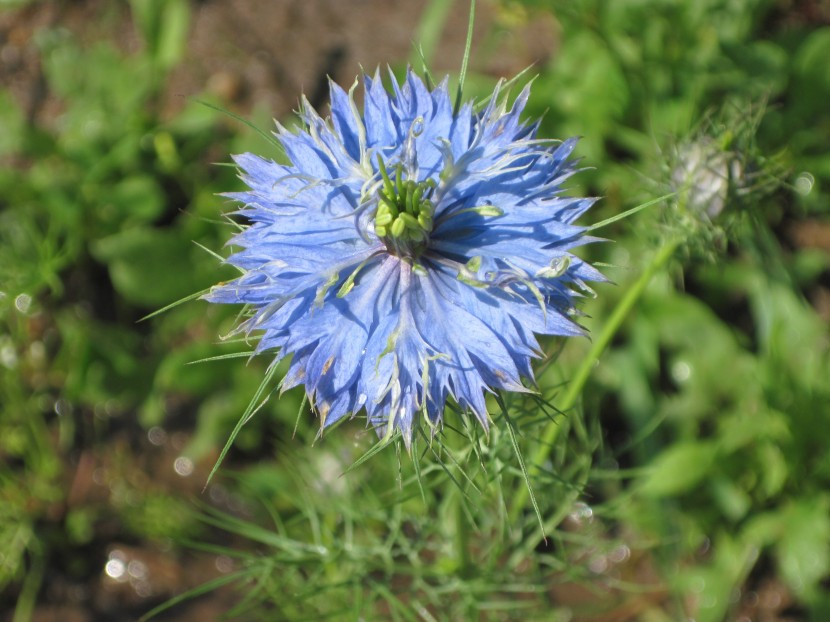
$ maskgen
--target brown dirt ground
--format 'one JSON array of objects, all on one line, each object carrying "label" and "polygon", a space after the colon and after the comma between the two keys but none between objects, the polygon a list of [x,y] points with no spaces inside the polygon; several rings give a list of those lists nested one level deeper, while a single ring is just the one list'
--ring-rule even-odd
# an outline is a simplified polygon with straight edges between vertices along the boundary
[{"label": "brown dirt ground", "polygon": [[[300,93],[305,93],[314,105],[325,103],[327,76],[348,87],[363,67],[367,71],[411,58],[419,20],[429,2],[425,0],[194,0],[191,4],[191,25],[184,60],[171,75],[166,96],[166,109],[173,113],[191,96],[212,91],[237,112],[247,112],[254,104],[267,106],[276,118],[295,110]],[[36,36],[44,29],[66,29],[84,43],[105,39],[115,42],[127,53],[138,52],[142,44],[131,22],[127,3],[98,0],[73,1],[30,1],[21,9],[0,11],[0,83],[9,88],[27,111],[30,122],[44,122],[58,110],[40,73]],[[476,71],[494,76],[509,76],[530,65],[542,65],[555,53],[557,34],[556,23],[549,15],[533,16],[502,9],[493,1],[479,0],[472,65]],[[458,71],[466,37],[467,2],[455,2],[451,8],[435,54],[432,70],[437,74]]]}]

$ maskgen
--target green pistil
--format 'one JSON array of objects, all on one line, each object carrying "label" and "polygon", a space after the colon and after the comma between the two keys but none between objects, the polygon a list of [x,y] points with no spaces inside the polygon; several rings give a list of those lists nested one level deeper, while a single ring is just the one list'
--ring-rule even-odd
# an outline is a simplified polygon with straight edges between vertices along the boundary
[{"label": "green pistil", "polygon": [[378,191],[378,205],[375,217],[375,234],[385,242],[390,251],[400,256],[415,256],[422,250],[433,227],[434,204],[429,199],[436,185],[435,181],[431,179],[424,182],[418,182],[404,178],[403,167],[400,163],[396,166],[392,180],[382,159],[378,156],[379,170],[383,181],[382,186]]}]

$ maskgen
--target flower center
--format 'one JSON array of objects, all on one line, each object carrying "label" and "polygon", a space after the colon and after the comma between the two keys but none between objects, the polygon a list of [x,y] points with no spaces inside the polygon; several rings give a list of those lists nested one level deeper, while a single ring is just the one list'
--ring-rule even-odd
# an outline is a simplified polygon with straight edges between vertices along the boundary
[{"label": "flower center", "polygon": [[437,183],[432,178],[420,183],[404,177],[403,164],[397,164],[394,173],[394,178],[390,176],[382,159],[378,156],[379,169],[383,180],[382,186],[378,191],[378,205],[374,220],[376,234],[386,245],[389,251],[397,256],[417,257],[426,246],[433,227],[434,206],[430,198]]}]

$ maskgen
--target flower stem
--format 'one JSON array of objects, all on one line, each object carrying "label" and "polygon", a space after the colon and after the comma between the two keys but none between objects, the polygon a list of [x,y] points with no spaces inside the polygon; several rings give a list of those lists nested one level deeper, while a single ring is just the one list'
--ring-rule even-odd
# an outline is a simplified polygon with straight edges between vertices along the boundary
[{"label": "flower stem", "polygon": [[[642,295],[646,287],[657,272],[664,268],[682,242],[678,237],[664,243],[631,287],[629,287],[603,326],[601,331],[568,384],[565,393],[557,407],[560,412],[567,413],[575,406],[591,373],[631,310]],[[557,420],[549,422],[527,467],[531,474],[542,466],[549,457],[551,448],[556,439],[561,427]],[[516,520],[528,501],[529,491],[526,486],[520,486],[514,496],[510,514],[510,524],[515,524]]]},{"label": "flower stem", "polygon": [[[463,577],[467,575],[471,568],[469,545],[470,526],[468,518],[465,513],[464,502],[465,493],[460,482],[456,485],[451,479],[447,485],[448,492],[451,496],[451,510],[454,523],[454,541],[456,569],[457,575]],[[456,439],[452,441],[450,449],[455,455],[455,459],[460,462],[462,461],[461,453],[469,441],[459,432]]]},{"label": "flower stem", "polygon": [[469,523],[464,511],[463,500],[463,493],[457,489],[453,509],[455,516],[455,542],[457,569],[458,575],[462,577],[466,576],[471,568],[469,550]]}]

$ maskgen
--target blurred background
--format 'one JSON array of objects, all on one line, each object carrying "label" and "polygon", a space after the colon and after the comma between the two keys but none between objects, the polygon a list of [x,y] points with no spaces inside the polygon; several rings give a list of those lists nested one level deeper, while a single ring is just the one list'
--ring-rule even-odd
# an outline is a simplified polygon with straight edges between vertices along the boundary
[{"label": "blurred background", "polygon": [[[684,238],[670,262],[660,267],[595,369],[578,410],[566,413],[547,470],[534,480],[535,497],[549,532],[544,540],[533,508],[511,509],[510,498],[525,483],[508,439],[495,430],[463,464],[445,465],[427,449],[414,461],[390,447],[343,475],[377,440],[359,420],[316,439],[319,425],[295,390],[268,402],[240,432],[216,478],[204,485],[219,452],[265,376],[266,358],[193,362],[246,350],[245,344],[223,342],[239,311],[193,299],[143,321],[147,315],[234,275],[216,259],[233,230],[223,216],[234,208],[219,193],[241,188],[228,154],[248,151],[277,159],[281,154],[258,133],[271,131],[273,118],[291,125],[302,92],[322,111],[327,110],[327,76],[348,88],[362,69],[422,67],[412,43],[418,41],[434,75],[458,74],[470,7],[463,0],[75,0],[0,0],[0,620],[70,622],[131,621],[191,590],[192,597],[157,615],[160,620],[215,620],[227,613],[244,620],[567,620],[597,622],[700,620],[781,621],[830,619],[830,105],[830,4],[823,0],[479,0],[466,98],[479,98],[526,67],[535,78],[528,112],[548,138],[583,137],[576,151],[587,168],[569,186],[569,193],[602,197],[586,225],[684,187],[685,212],[662,202],[600,231],[610,241],[582,251],[610,277],[585,304],[585,325],[596,333],[669,236]],[[590,342],[547,343],[558,359],[540,370],[540,385],[553,402]],[[462,555],[455,546],[448,480],[458,481],[472,534]],[[515,401],[520,443],[531,448],[538,413]]]}]

